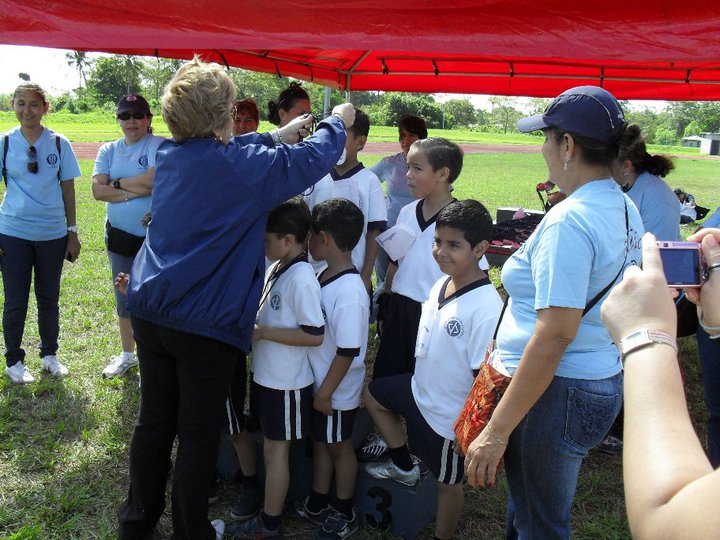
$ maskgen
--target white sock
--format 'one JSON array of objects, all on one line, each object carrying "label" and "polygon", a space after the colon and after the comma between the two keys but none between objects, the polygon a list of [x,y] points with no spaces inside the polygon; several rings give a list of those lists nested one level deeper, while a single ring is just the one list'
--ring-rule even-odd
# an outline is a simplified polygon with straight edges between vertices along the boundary
[{"label": "white sock", "polygon": [[123,351],[123,358],[126,360],[132,360],[134,356],[134,352]]}]

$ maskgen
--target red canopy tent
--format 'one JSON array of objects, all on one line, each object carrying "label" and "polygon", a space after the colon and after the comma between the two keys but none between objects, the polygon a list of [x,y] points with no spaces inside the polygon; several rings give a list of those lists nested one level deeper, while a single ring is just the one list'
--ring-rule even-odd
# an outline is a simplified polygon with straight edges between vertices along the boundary
[{"label": "red canopy tent", "polygon": [[0,0],[0,43],[188,59],[195,53],[220,63],[312,81],[345,90],[385,90],[427,92],[449,92],[552,97],[574,84],[601,84],[621,99],[714,100],[720,98],[720,5],[717,0],[633,2],[610,0],[604,2],[577,0],[569,5],[547,0],[455,0],[451,2],[416,1],[403,7],[397,0],[358,0],[299,2],[295,0],[254,1],[246,0],[162,0],[113,3],[103,0]]}]

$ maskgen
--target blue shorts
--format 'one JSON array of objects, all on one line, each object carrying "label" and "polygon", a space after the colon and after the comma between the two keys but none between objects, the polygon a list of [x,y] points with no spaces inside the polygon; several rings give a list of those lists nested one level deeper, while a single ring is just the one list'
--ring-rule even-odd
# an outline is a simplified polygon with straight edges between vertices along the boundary
[{"label": "blue shorts", "polygon": [[406,422],[408,437],[408,444],[411,452],[420,458],[439,482],[446,484],[457,484],[462,482],[464,474],[464,458],[453,451],[454,441],[443,437],[435,432],[427,422],[418,408],[412,392],[411,385],[412,373],[403,374],[376,379],[369,384],[369,391],[372,397],[382,406],[403,416]]},{"label": "blue shorts", "polygon": [[299,440],[310,434],[312,405],[313,401],[313,384],[301,389],[285,390],[274,389],[255,384],[258,391],[258,414],[264,436],[268,439],[282,441]]},{"label": "blue shorts", "polygon": [[337,443],[350,439],[352,435],[355,418],[359,409],[359,407],[351,410],[334,410],[332,415],[328,416],[318,411],[313,409],[312,414],[312,429],[314,442]]}]

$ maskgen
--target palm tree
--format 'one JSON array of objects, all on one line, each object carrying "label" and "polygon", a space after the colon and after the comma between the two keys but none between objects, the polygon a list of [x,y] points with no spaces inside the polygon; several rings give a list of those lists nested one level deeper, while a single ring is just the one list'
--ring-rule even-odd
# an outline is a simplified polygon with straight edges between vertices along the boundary
[{"label": "palm tree", "polygon": [[85,73],[86,69],[90,66],[91,61],[87,56],[86,52],[77,51],[67,52],[65,57],[67,61],[68,66],[75,68],[78,73],[79,79],[79,87],[83,87],[83,81],[87,86],[87,81]]},{"label": "palm tree", "polygon": [[143,62],[135,56],[129,55],[123,55],[125,65],[127,86],[126,90],[127,90],[126,94],[131,94],[131,82],[138,79],[139,75],[143,72],[144,66]]}]

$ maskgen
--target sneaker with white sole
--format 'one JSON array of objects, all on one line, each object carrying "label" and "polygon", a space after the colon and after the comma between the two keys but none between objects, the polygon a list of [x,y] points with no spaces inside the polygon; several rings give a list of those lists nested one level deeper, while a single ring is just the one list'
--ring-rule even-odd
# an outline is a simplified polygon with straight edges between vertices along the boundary
[{"label": "sneaker with white sole", "polygon": [[211,524],[215,530],[216,534],[216,540],[222,540],[224,536],[225,530],[225,525],[224,521],[220,519],[212,520]]},{"label": "sneaker with white sole", "polygon": [[406,471],[398,467],[392,460],[383,462],[365,463],[365,471],[372,477],[380,479],[388,479],[396,481],[408,486],[415,486],[418,482],[420,478],[420,469],[418,465],[414,465],[411,470]]},{"label": "sneaker with white sole", "polygon": [[347,538],[353,534],[358,530],[359,523],[355,509],[353,508],[350,520],[336,509],[332,510],[323,524],[313,537],[313,540],[341,540]]},{"label": "sneaker with white sole", "polygon": [[31,383],[35,380],[33,376],[25,366],[23,362],[18,362],[12,366],[5,368],[5,372],[12,382],[16,384],[27,384]]},{"label": "sneaker with white sole", "polygon": [[385,458],[387,453],[389,450],[387,444],[378,433],[371,433],[367,438],[364,445],[358,454],[358,461],[363,462],[369,462],[378,461]]},{"label": "sneaker with white sole", "polygon": [[101,373],[104,378],[111,378],[124,375],[130,368],[138,365],[138,360],[135,354],[127,355],[123,353],[112,357],[111,360]]},{"label": "sneaker with white sole", "polygon": [[66,376],[70,373],[67,368],[57,360],[56,356],[52,355],[47,355],[42,358],[42,366],[43,370],[47,371],[52,375],[58,377],[62,377]]},{"label": "sneaker with white sole", "polygon": [[316,512],[311,511],[308,507],[309,497],[305,497],[305,498],[296,502],[295,506],[295,510],[298,515],[308,520],[317,525],[322,526],[333,509],[329,504],[324,508]]}]

